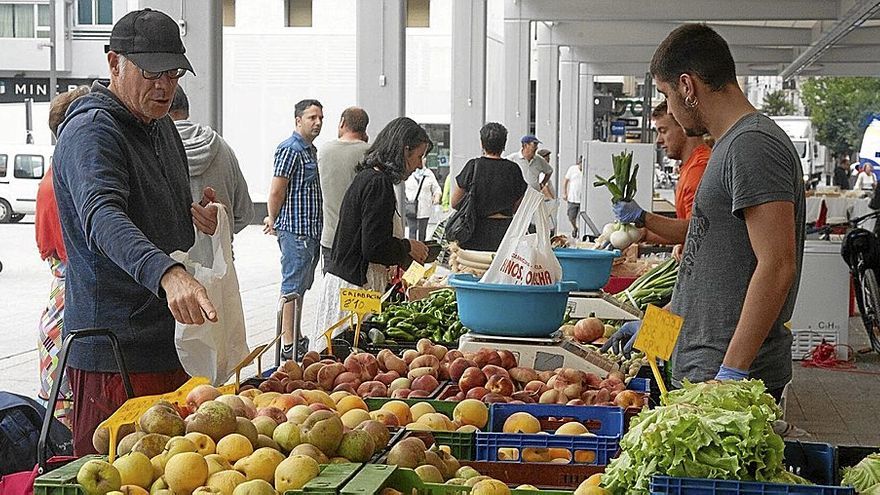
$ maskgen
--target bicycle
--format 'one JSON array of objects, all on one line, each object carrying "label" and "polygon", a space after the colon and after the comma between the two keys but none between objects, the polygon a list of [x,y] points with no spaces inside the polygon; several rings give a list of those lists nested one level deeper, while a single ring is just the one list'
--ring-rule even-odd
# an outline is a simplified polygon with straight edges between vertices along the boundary
[{"label": "bicycle", "polygon": [[860,227],[866,220],[880,217],[880,210],[852,219],[844,223],[825,226],[818,230],[821,240],[829,240],[834,228],[843,226],[848,227],[841,246],[841,255],[849,268],[853,281],[856,303],[873,351],[880,354],[880,286],[878,286],[877,271],[880,267],[880,239],[872,232]]}]

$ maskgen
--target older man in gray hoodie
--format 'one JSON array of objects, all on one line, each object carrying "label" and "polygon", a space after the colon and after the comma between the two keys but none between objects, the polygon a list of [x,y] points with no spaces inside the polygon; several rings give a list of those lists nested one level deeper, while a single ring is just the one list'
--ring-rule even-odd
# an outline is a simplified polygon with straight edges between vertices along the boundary
[{"label": "older man in gray hoodie", "polygon": [[209,126],[200,125],[189,120],[189,104],[188,99],[182,87],[178,86],[170,108],[169,113],[183,142],[188,162],[190,179],[190,188],[195,202],[199,200],[205,187],[212,187],[216,193],[217,200],[228,208],[228,216],[233,234],[239,232],[247,226],[254,217],[254,206],[248,192],[248,186],[239,166],[237,158],[231,148],[223,138]]}]

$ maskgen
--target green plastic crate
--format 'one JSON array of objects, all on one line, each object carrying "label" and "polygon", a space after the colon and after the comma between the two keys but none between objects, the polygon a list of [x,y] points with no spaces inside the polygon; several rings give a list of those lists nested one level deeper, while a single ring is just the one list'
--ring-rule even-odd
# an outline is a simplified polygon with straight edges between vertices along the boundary
[{"label": "green plastic crate", "polygon": [[[383,488],[392,488],[408,495],[450,495],[469,494],[472,487],[431,483],[424,483],[413,470],[394,466],[376,465],[367,465],[341,490],[340,495],[377,495]],[[511,489],[511,495],[572,495],[571,491],[544,490],[540,491],[522,490]]]},{"label": "green plastic crate", "polygon": [[306,493],[310,494],[329,495],[339,495],[341,488],[349,482],[361,468],[364,465],[360,463],[341,463],[339,464],[331,464],[321,465],[321,470],[318,476],[305,484],[301,490],[292,490],[284,491],[285,495],[293,495]]},{"label": "green plastic crate", "polygon": [[85,495],[85,491],[76,479],[78,472],[82,465],[91,460],[106,460],[106,456],[98,455],[89,455],[80,458],[65,465],[42,475],[37,478],[34,483],[34,495]]}]

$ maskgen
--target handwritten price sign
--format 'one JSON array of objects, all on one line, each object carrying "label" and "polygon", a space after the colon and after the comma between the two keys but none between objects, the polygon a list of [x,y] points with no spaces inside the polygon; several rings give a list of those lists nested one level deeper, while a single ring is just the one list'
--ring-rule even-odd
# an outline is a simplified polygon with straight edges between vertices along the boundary
[{"label": "handwritten price sign", "polygon": [[372,313],[376,314],[381,313],[381,293],[374,291],[342,288],[340,291],[340,311],[360,314]]},{"label": "handwritten price sign", "polygon": [[634,345],[638,349],[644,351],[647,355],[661,358],[666,361],[670,359],[684,320],[677,315],[652,305],[648,305],[643,321]]},{"label": "handwritten price sign", "polygon": [[417,262],[413,261],[410,266],[403,275],[403,279],[411,286],[415,286],[421,279],[425,277],[427,271],[425,267]]}]

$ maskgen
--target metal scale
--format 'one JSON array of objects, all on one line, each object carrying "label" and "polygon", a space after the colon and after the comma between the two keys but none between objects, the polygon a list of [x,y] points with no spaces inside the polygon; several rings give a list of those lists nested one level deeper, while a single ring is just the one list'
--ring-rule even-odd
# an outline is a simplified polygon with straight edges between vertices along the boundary
[{"label": "metal scale", "polygon": [[[470,332],[460,336],[459,349],[463,352],[475,352],[484,347],[500,350],[509,350],[516,356],[520,366],[529,367],[539,371],[552,370],[561,367],[574,368],[604,376],[620,367],[617,362],[607,359],[592,346],[584,345],[563,337],[559,331],[547,337],[515,337],[487,335]],[[620,301],[600,290],[585,292],[572,292],[569,297],[568,306],[571,316],[582,319],[593,313],[600,319],[613,320],[635,320],[641,318],[641,312],[630,305]]]}]

